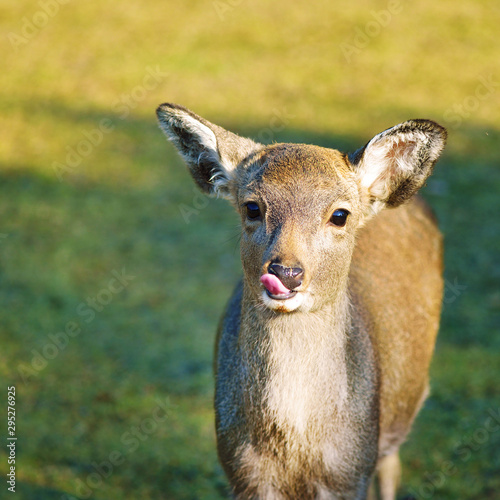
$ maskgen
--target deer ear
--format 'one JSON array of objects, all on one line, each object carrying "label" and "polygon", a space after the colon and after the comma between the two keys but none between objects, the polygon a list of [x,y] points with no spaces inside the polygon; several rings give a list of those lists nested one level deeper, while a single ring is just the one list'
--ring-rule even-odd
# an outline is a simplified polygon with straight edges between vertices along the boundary
[{"label": "deer ear", "polygon": [[404,122],[377,135],[365,146],[349,156],[350,161],[358,175],[361,186],[367,190],[372,202],[372,209],[376,212],[385,206],[395,207],[406,201],[422,187],[432,171],[433,167],[444,147],[447,135],[445,129],[433,121],[417,119]]},{"label": "deer ear", "polygon": [[184,107],[174,104],[166,103],[159,106],[156,111],[160,127],[170,141],[174,144],[185,161],[194,180],[201,189],[208,194],[215,194],[232,200],[232,186],[236,167],[261,147],[249,139],[243,138],[205,120]]}]

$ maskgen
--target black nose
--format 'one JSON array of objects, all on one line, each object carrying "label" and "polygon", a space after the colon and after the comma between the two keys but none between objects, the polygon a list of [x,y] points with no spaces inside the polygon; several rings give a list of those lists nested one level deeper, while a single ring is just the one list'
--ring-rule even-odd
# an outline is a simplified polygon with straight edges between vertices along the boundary
[{"label": "black nose", "polygon": [[286,267],[275,263],[271,263],[268,268],[268,272],[278,277],[285,287],[291,290],[295,289],[301,285],[304,272],[302,268],[298,267]]}]

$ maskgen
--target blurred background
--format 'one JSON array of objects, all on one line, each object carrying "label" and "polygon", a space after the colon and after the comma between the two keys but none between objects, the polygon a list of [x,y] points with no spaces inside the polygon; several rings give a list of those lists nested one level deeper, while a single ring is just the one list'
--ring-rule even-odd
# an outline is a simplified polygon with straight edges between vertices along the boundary
[{"label": "blurred background", "polygon": [[[442,326],[432,368],[432,393],[402,450],[403,478],[400,499],[494,499],[500,489],[500,335],[500,146],[500,47],[499,38],[500,4],[495,0],[304,2],[230,0],[140,1],[19,0],[0,4],[2,70],[0,77],[0,393],[4,411],[1,427],[0,473],[7,474],[7,387],[16,387],[16,491],[18,499],[228,499],[227,484],[216,457],[212,395],[212,354],[216,324],[240,272],[237,218],[226,203],[199,195],[179,158],[158,129],[154,109],[164,101],[180,103],[213,122],[262,142],[304,142],[353,151],[382,130],[410,118],[431,118],[449,129],[448,146],[423,194],[437,214],[446,241],[446,282]],[[0,487],[0,499],[9,495],[5,481]]]}]

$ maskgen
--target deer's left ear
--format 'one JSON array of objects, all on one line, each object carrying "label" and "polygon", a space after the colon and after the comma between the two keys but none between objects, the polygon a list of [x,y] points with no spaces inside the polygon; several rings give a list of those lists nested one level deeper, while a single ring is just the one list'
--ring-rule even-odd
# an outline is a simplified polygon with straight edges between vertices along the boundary
[{"label": "deer's left ear", "polygon": [[234,181],[235,170],[240,163],[260,149],[260,145],[247,138],[243,138],[220,127],[206,120],[180,105],[169,103],[164,103],[158,107],[157,112],[160,127],[170,141],[174,144],[185,161],[193,178],[200,189],[209,194],[217,194],[234,202],[232,185]]},{"label": "deer's left ear", "polygon": [[389,129],[377,135],[362,148],[348,156],[353,168],[358,175],[361,186],[367,190],[372,202],[372,209],[376,212],[385,206],[395,207],[406,201],[422,187],[432,171],[433,167],[444,147],[446,140],[446,130],[435,122],[428,120],[417,119],[407,121]]}]

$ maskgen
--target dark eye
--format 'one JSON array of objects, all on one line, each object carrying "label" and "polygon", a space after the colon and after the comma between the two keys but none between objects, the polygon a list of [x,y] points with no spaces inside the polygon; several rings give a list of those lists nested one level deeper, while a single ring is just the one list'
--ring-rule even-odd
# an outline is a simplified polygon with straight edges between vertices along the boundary
[{"label": "dark eye", "polygon": [[343,227],[346,223],[347,218],[350,212],[344,209],[338,209],[336,210],[335,210],[330,219],[330,223],[338,227]]},{"label": "dark eye", "polygon": [[246,204],[246,208],[247,214],[248,219],[253,220],[259,219],[261,215],[260,209],[257,203],[251,202],[250,202]]}]

